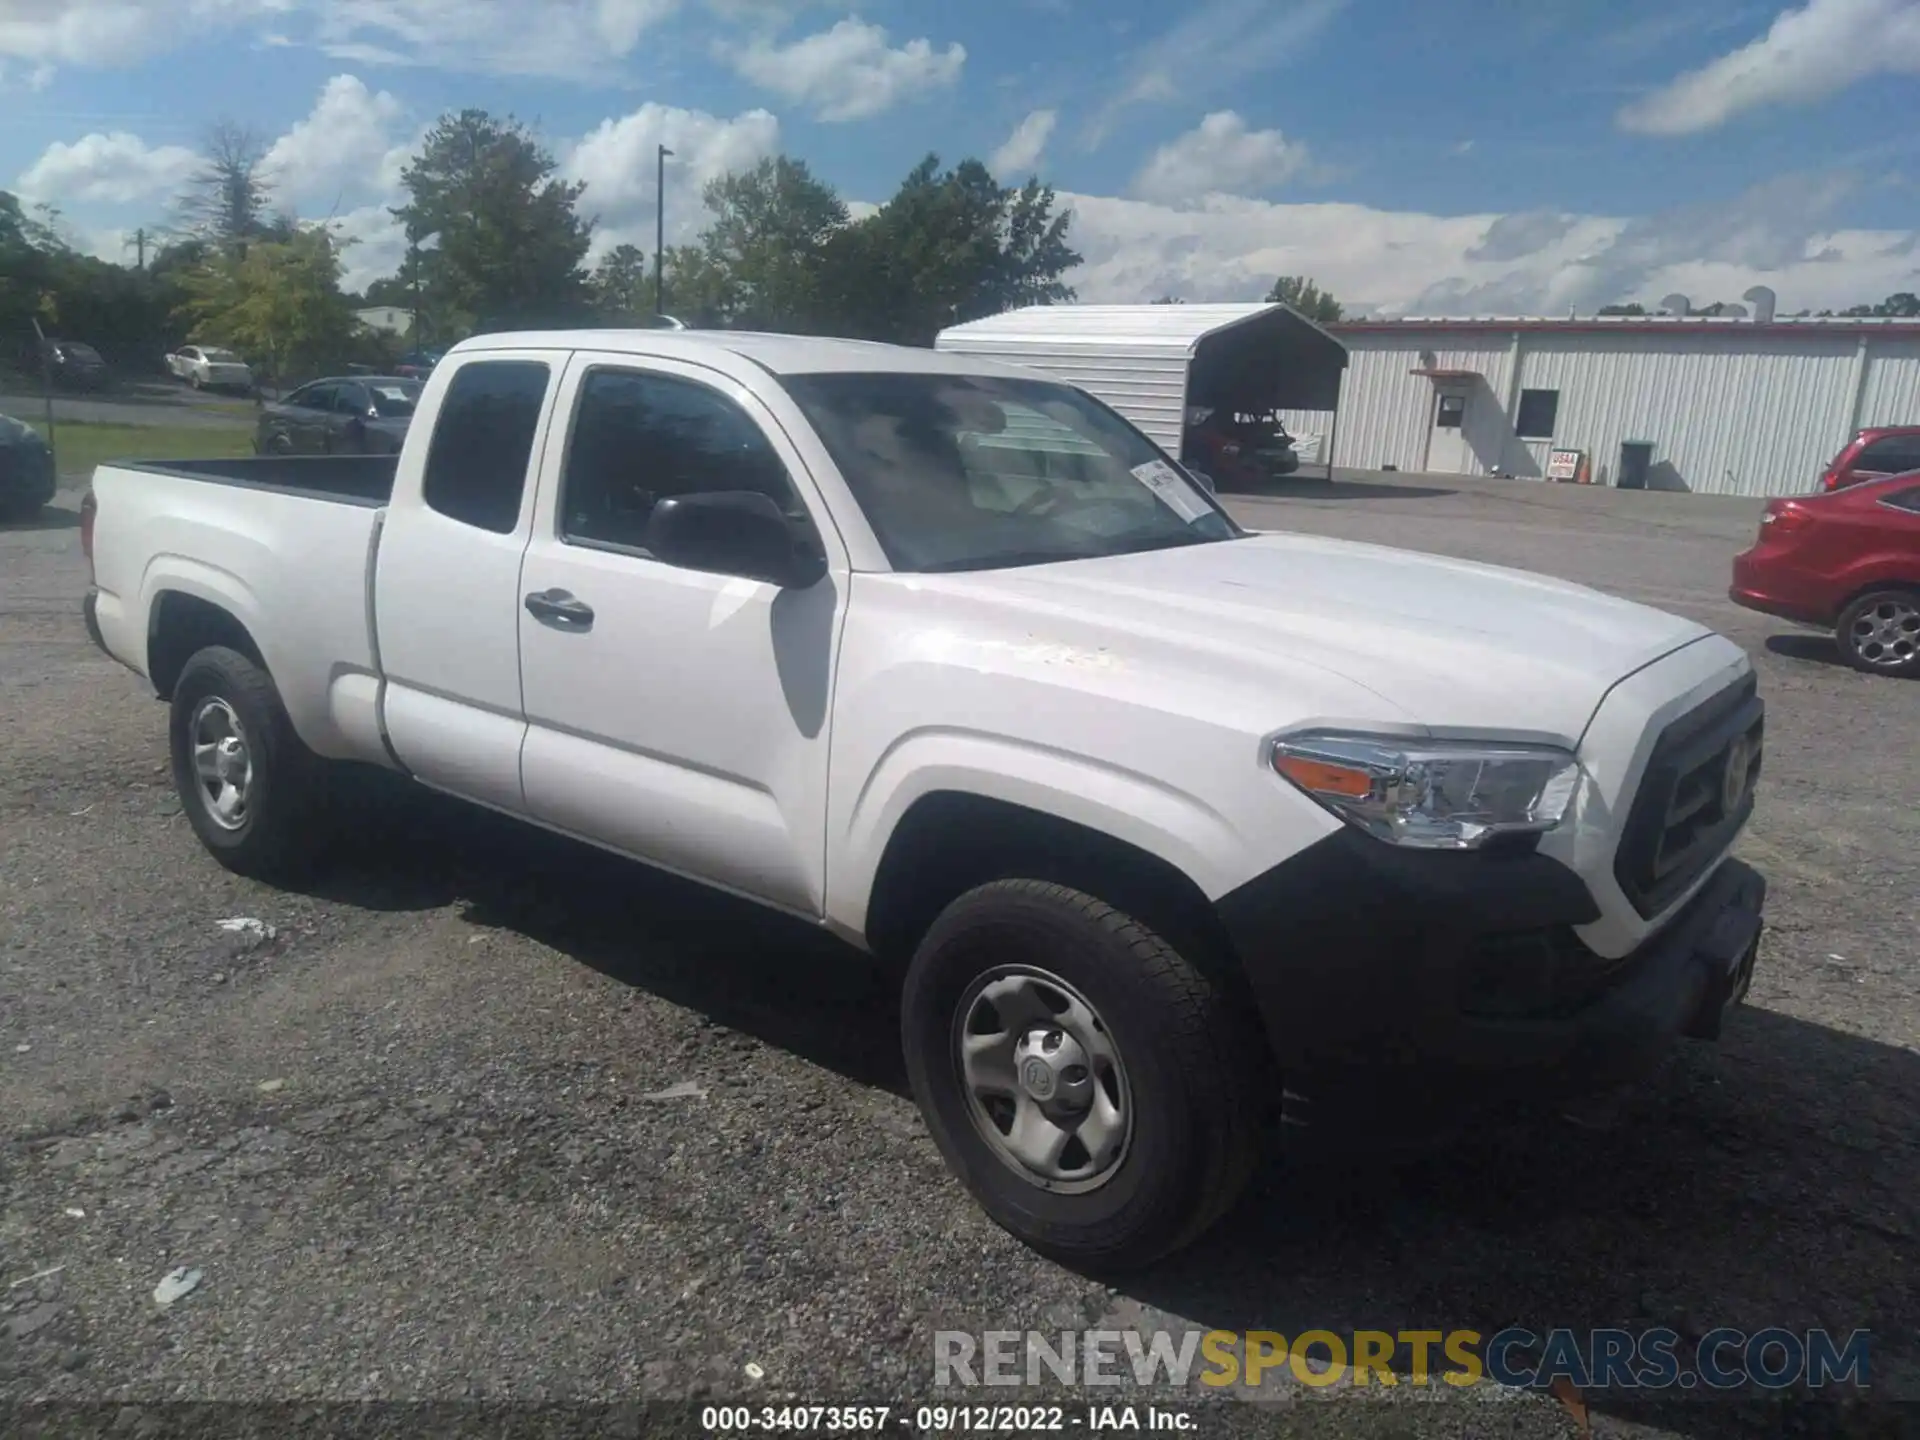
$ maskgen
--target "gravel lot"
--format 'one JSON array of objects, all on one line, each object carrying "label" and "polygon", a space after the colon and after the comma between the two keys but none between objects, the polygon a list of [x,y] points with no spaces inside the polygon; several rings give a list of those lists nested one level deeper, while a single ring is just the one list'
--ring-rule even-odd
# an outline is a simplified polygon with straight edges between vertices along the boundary
[{"label": "gravel lot", "polygon": [[[1246,520],[1545,570],[1705,620],[1750,648],[1770,706],[1768,775],[1744,851],[1772,880],[1771,927],[1750,1002],[1719,1047],[1687,1046],[1617,1130],[1483,1134],[1442,1157],[1394,1171],[1265,1169],[1247,1203],[1202,1246],[1117,1288],[1039,1261],[992,1228],[945,1173],[904,1092],[891,983],[872,965],[782,920],[424,797],[383,811],[359,851],[309,894],[268,890],[222,872],[194,842],[164,775],[164,708],[86,642],[77,612],[85,584],[70,493],[37,526],[0,531],[0,1287],[0,1399],[599,1399],[665,1396],[928,1399],[934,1329],[1202,1326],[1246,1330],[1646,1325],[1872,1329],[1874,1388],[1920,1400],[1920,991],[1913,952],[1920,925],[1920,686],[1854,675],[1821,639],[1733,608],[1722,599],[1728,558],[1754,533],[1755,502],[1393,475],[1234,504]],[[1391,1405],[1354,1397],[1279,1411],[1207,1395],[1199,1433],[1571,1435],[1573,1420],[1551,1400]],[[1778,1433],[1781,1415],[1693,1398],[1639,1409],[1607,1396],[1591,1416],[1597,1435]],[[1797,1407],[1803,1430],[1891,1434],[1913,1417]],[[200,1288],[162,1315],[150,1295],[165,1272],[199,1268]],[[272,937],[222,930],[239,917],[264,922]]]}]

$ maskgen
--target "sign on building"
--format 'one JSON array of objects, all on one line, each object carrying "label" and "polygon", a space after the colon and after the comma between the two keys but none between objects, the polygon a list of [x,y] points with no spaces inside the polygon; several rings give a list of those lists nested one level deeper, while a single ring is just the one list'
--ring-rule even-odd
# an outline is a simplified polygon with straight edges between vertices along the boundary
[{"label": "sign on building", "polygon": [[1573,482],[1578,479],[1584,455],[1583,451],[1567,449],[1554,449],[1549,452],[1546,476],[1549,480],[1560,482]]}]

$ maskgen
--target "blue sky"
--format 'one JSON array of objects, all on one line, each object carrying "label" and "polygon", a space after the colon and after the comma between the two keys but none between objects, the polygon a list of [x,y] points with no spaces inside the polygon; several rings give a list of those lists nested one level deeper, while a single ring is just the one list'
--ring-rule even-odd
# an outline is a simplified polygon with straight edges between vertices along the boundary
[{"label": "blue sky", "polygon": [[1845,305],[1920,283],[1920,0],[1806,0],[1798,6],[1728,0],[1203,0],[1182,8],[1136,0],[876,0],[864,6],[766,0],[0,0],[0,184],[59,207],[77,243],[114,255],[130,229],[160,223],[209,123],[224,116],[252,126],[270,146],[283,197],[307,217],[329,216],[359,242],[350,253],[360,282],[391,264],[395,239],[387,216],[400,164],[423,126],[444,109],[475,105],[533,121],[600,217],[604,241],[652,242],[654,144],[674,148],[667,198],[670,229],[685,239],[699,223],[698,188],[713,175],[780,149],[805,159],[852,201],[880,202],[921,154],[982,155],[1009,181],[1038,169],[1075,209],[1084,299],[1253,298],[1279,271],[1312,273],[1358,307],[1389,313],[1558,313],[1681,290],[1702,303],[1770,283],[1785,307]]}]

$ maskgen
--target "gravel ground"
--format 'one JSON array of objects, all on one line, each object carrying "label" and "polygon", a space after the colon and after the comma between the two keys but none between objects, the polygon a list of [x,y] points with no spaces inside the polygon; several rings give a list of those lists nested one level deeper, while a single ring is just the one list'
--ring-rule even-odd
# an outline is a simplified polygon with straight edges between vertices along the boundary
[{"label": "gravel ground", "polygon": [[[946,1173],[903,1090],[892,984],[873,964],[765,913],[423,796],[370,819],[364,845],[307,894],[268,889],[227,875],[194,842],[164,775],[164,709],[84,639],[73,494],[33,526],[0,533],[0,1279],[0,1400],[601,1400],[652,1397],[929,1399],[935,1329],[1424,1329],[1631,1325],[1870,1328],[1875,1391],[1919,1398],[1920,994],[1914,963],[1920,804],[1920,686],[1854,675],[1821,640],[1727,605],[1726,561],[1754,532],[1754,502],[1395,476],[1233,502],[1246,520],[1543,569],[1705,620],[1751,649],[1770,705],[1768,778],[1743,852],[1771,877],[1771,926],[1751,998],[1719,1046],[1686,1046],[1614,1130],[1482,1134],[1438,1158],[1395,1170],[1265,1168],[1244,1206],[1198,1248],[1117,1287],[1041,1262],[990,1226]],[[1261,1405],[1195,1394],[1199,1433],[1567,1435],[1576,1422],[1553,1400]],[[1692,1400],[1638,1408],[1613,1395],[1594,1399],[1595,1435],[1778,1433],[1773,1410]],[[1909,1416],[1801,1406],[1801,1429],[1895,1434]],[[178,1265],[199,1270],[200,1287],[163,1314],[151,1292]]]}]

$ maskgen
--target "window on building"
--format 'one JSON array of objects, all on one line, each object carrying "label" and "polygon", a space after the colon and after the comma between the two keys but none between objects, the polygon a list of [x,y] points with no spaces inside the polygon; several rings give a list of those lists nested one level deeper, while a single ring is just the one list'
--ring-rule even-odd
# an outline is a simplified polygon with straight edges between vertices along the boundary
[{"label": "window on building", "polygon": [[428,507],[448,517],[497,534],[511,534],[518,522],[535,435],[551,371],[544,362],[514,360],[467,362],[455,375],[440,405],[426,462],[423,492]]},{"label": "window on building", "polygon": [[1862,449],[1852,468],[1872,473],[1899,474],[1920,469],[1920,435],[1908,436],[1889,436],[1874,441]]},{"label": "window on building", "polygon": [[588,375],[581,388],[563,482],[561,532],[566,538],[645,550],[648,521],[659,500],[704,491],[755,491],[769,496],[796,522],[807,517],[780,458],[759,426],[737,405],[704,385],[667,376],[615,369],[597,369]]},{"label": "window on building", "polygon": [[1523,439],[1552,439],[1555,432],[1559,394],[1557,390],[1527,389],[1522,391],[1515,426],[1516,435]]}]

